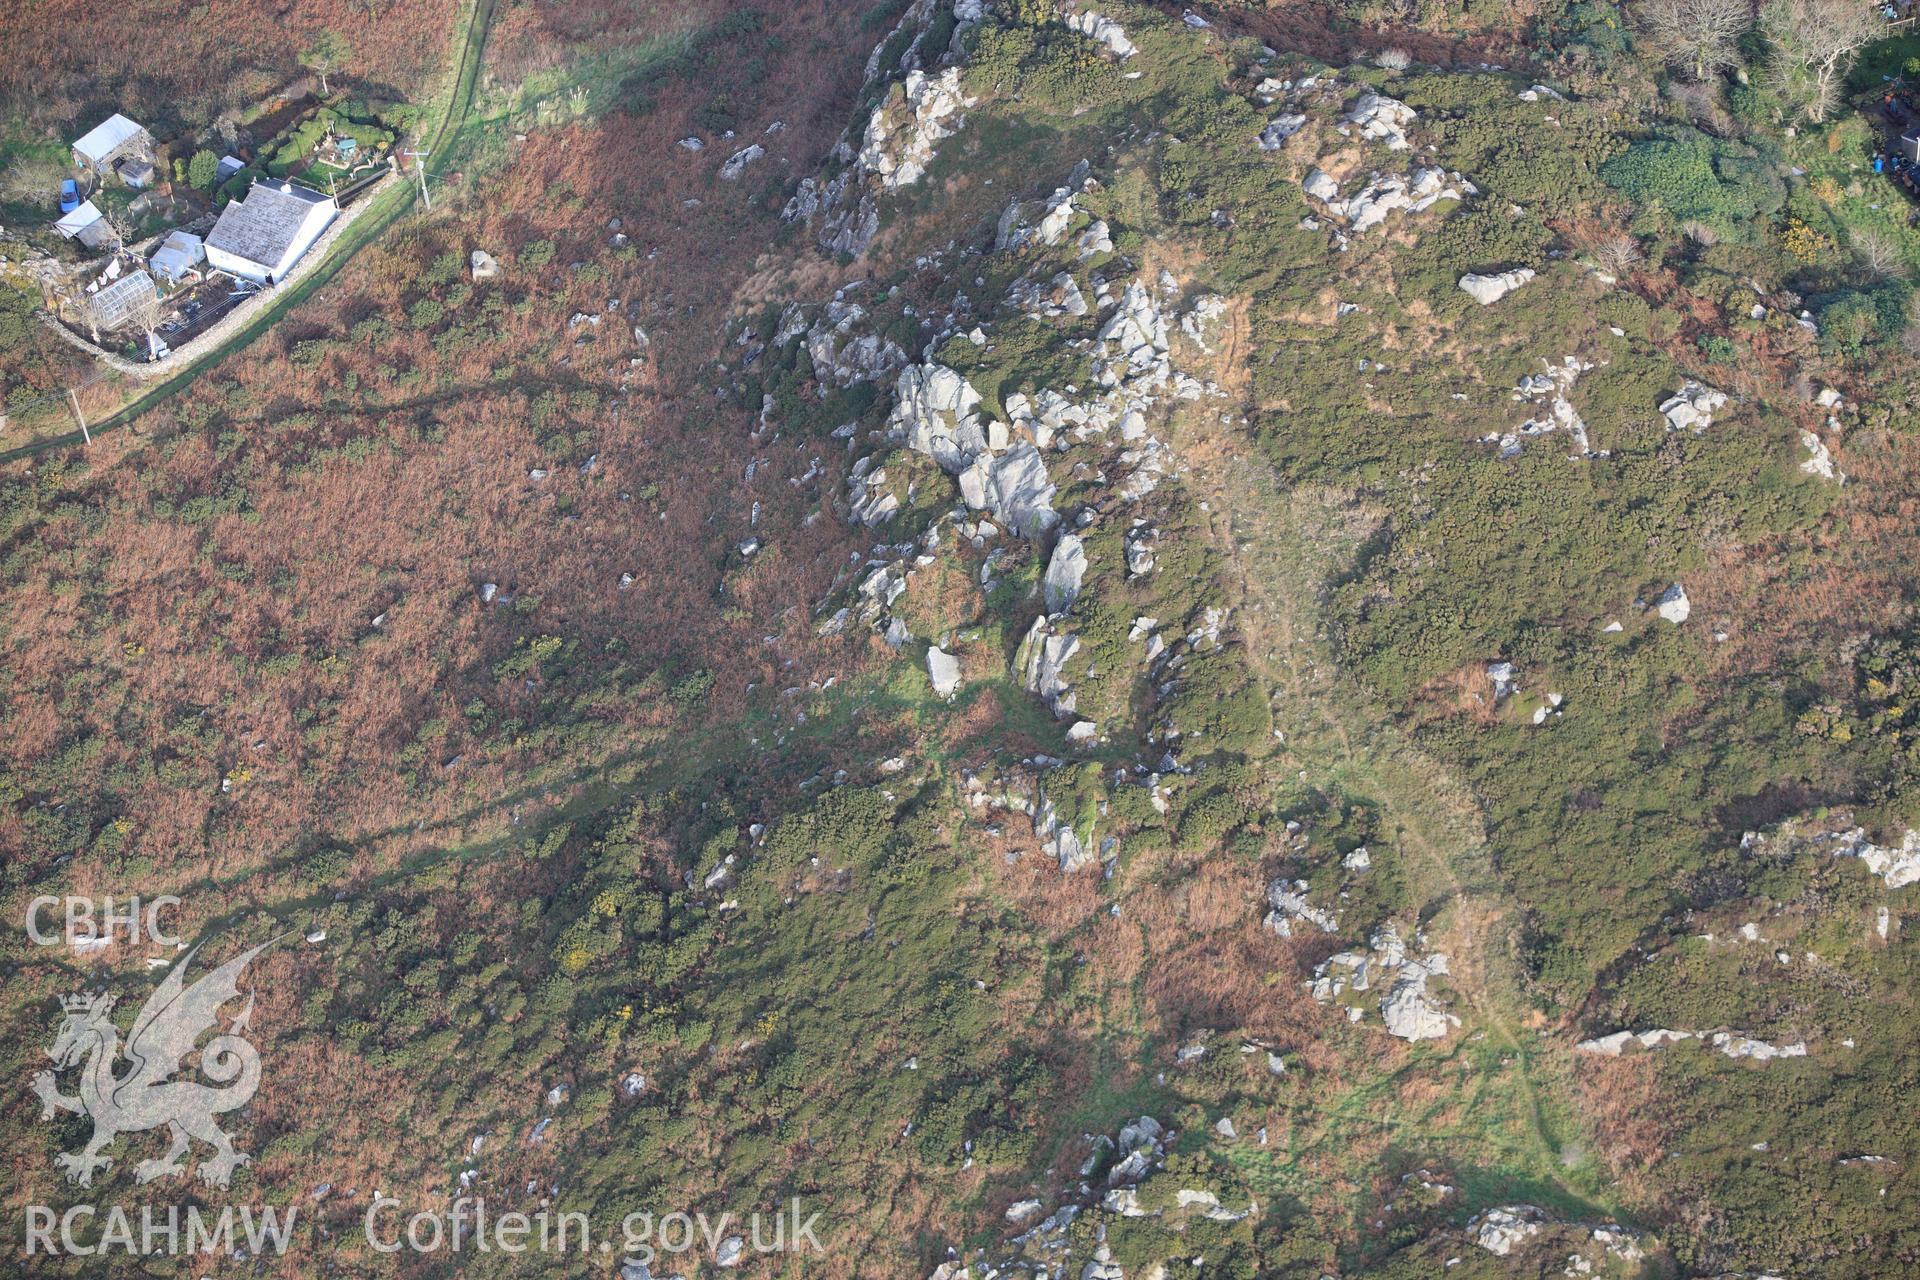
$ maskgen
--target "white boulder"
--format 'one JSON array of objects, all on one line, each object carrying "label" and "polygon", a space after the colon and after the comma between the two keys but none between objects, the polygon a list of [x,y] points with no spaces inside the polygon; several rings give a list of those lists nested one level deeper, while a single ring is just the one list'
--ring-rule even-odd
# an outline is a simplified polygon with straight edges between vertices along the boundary
[{"label": "white boulder", "polygon": [[1497,1256],[1505,1257],[1541,1231],[1546,1223],[1546,1213],[1534,1205],[1515,1204],[1486,1210],[1469,1221],[1468,1228],[1478,1246]]},{"label": "white boulder", "polygon": [[1304,113],[1290,112],[1277,116],[1267,124],[1259,136],[1259,146],[1262,151],[1269,151],[1280,149],[1286,141],[1300,131],[1307,124],[1307,117]]},{"label": "white boulder", "polygon": [[1520,268],[1496,274],[1471,273],[1462,276],[1457,284],[1483,307],[1498,301],[1509,293],[1535,278],[1536,272],[1530,268]]},{"label": "white boulder", "polygon": [[1365,90],[1356,100],[1353,106],[1342,118],[1343,123],[1358,129],[1362,138],[1384,142],[1391,150],[1408,150],[1411,145],[1404,131],[1417,117],[1417,112],[1404,103],[1371,90]]},{"label": "white boulder", "polygon": [[1068,27],[1101,45],[1116,57],[1122,60],[1129,58],[1137,51],[1119,24],[1111,19],[1092,11],[1083,11],[1068,16],[1065,23]]},{"label": "white boulder", "polygon": [[1057,542],[1047,567],[1043,581],[1043,592],[1048,613],[1061,614],[1071,607],[1077,598],[1087,569],[1087,560],[1083,541],[1077,534],[1063,533]]},{"label": "white boulder", "polygon": [[763,147],[756,143],[748,146],[736,152],[723,163],[718,172],[720,178],[730,181],[735,180],[743,173],[747,166],[765,154]]},{"label": "white boulder", "polygon": [[1683,585],[1675,581],[1656,601],[1656,608],[1659,616],[1670,623],[1677,625],[1684,623],[1690,617],[1691,603]]},{"label": "white boulder", "polygon": [[937,646],[929,647],[926,659],[929,676],[935,693],[942,698],[950,700],[961,686],[961,670],[956,656]]},{"label": "white boulder", "polygon": [[1863,829],[1856,828],[1840,836],[1841,844],[1835,851],[1838,856],[1859,857],[1870,873],[1881,877],[1889,889],[1898,889],[1920,882],[1920,831],[1910,829],[1906,831],[1899,846],[1892,848],[1880,846],[1866,839]]}]

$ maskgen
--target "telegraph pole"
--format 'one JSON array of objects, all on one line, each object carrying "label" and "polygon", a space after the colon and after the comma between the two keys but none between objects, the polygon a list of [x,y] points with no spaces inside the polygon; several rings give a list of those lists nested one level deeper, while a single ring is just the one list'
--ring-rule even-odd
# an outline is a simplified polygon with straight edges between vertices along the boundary
[{"label": "telegraph pole", "polygon": [[416,170],[418,174],[421,194],[427,210],[431,212],[431,197],[427,182],[427,175],[424,162],[429,153],[415,150],[406,150],[403,154],[414,158]]},{"label": "telegraph pole", "polygon": [[80,406],[74,389],[70,386],[67,391],[70,403],[83,435],[84,442],[90,446],[91,442],[90,432],[85,418]]}]

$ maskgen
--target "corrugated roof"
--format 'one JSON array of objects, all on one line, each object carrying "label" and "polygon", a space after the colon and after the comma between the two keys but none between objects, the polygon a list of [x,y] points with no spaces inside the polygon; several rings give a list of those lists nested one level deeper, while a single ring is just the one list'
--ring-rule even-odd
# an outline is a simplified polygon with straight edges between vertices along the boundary
[{"label": "corrugated roof", "polygon": [[73,144],[73,149],[89,159],[98,162],[142,130],[142,126],[117,112]]},{"label": "corrugated roof", "polygon": [[206,240],[207,247],[238,256],[267,270],[275,267],[294,240],[314,205],[329,202],[327,194],[288,183],[270,185],[254,182],[245,198],[229,203]]},{"label": "corrugated roof", "polygon": [[71,239],[87,227],[100,220],[103,216],[90,199],[62,217],[55,223],[55,228],[65,237]]}]

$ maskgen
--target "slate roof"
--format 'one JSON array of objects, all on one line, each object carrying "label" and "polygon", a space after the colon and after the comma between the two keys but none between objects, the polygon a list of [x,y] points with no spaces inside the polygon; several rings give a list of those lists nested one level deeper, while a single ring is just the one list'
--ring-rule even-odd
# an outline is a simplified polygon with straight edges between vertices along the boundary
[{"label": "slate roof", "polygon": [[229,253],[267,269],[275,268],[298,234],[313,205],[329,202],[327,194],[289,183],[269,184],[255,182],[243,199],[230,202],[205,240],[207,247]]}]

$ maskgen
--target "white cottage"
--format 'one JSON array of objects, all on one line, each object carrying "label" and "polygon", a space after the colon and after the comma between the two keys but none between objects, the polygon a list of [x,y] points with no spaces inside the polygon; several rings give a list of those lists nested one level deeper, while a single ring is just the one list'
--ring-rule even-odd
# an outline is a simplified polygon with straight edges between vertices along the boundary
[{"label": "white cottage", "polygon": [[254,183],[245,197],[228,204],[205,241],[206,256],[211,268],[261,283],[279,283],[338,215],[338,208],[327,194],[287,182]]}]

